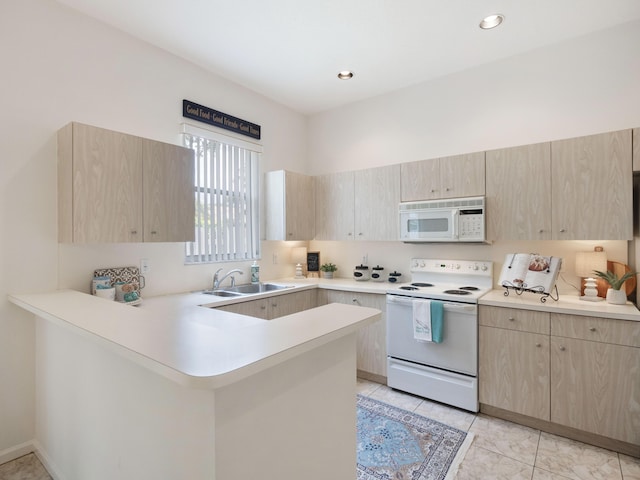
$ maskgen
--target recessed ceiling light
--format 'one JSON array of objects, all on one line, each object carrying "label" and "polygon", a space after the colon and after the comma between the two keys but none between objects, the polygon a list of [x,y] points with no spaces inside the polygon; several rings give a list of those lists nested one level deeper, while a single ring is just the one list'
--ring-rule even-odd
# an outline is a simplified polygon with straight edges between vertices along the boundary
[{"label": "recessed ceiling light", "polygon": [[340,71],[337,76],[338,78],[342,80],[346,80],[351,79],[354,75],[353,71],[345,70],[344,71]]},{"label": "recessed ceiling light", "polygon": [[482,29],[491,29],[496,27],[500,25],[504,21],[505,17],[501,14],[494,14],[486,17],[480,22],[479,27]]}]

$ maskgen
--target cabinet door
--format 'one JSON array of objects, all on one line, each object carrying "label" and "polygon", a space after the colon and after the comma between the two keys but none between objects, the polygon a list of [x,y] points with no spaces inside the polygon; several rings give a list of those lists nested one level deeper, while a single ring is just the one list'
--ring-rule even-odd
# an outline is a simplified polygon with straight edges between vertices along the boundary
[{"label": "cabinet door", "polygon": [[551,421],[585,431],[635,444],[640,444],[640,348],[551,336]]},{"label": "cabinet door", "polygon": [[551,240],[551,143],[543,143],[486,152],[486,188],[487,234],[489,240]]},{"label": "cabinet door", "polygon": [[352,240],[354,225],[354,172],[349,172],[323,175],[316,177],[316,240]]},{"label": "cabinet door", "polygon": [[438,198],[452,198],[485,195],[485,152],[477,152],[475,153],[452,156],[439,159],[440,167],[440,181],[439,194]]},{"label": "cabinet door", "polygon": [[552,168],[552,213],[553,239],[561,240],[572,239],[596,239],[629,240],[633,237],[632,200],[632,157],[631,130],[620,131],[552,142],[551,146]]},{"label": "cabinet door", "polygon": [[382,311],[381,320],[359,330],[357,336],[357,368],[362,371],[370,373],[380,377],[386,377],[387,372],[386,333],[386,295],[359,293],[330,290],[320,290],[324,295],[319,300],[323,303],[339,303],[356,305],[378,309]]},{"label": "cabinet door", "polygon": [[399,237],[398,214],[398,206],[400,202],[400,165],[393,165],[384,167],[367,169],[355,172],[355,240],[370,240],[397,241]]},{"label": "cabinet door", "polygon": [[285,177],[285,236],[282,240],[312,240],[315,236],[315,183],[313,177],[290,172],[286,172]]},{"label": "cabinet door", "polygon": [[510,308],[481,305],[479,307],[479,325],[491,327],[503,328],[513,330],[549,335],[550,329],[550,314],[547,312]]},{"label": "cabinet door", "polygon": [[439,198],[443,194],[440,190],[440,163],[439,159],[430,159],[421,161],[405,163],[401,163],[401,197],[402,201],[410,201],[429,200]]},{"label": "cabinet door", "polygon": [[269,319],[277,318],[310,309],[317,306],[317,290],[315,289],[288,294],[274,296],[267,299],[269,304]]},{"label": "cabinet door", "polygon": [[218,307],[216,307],[217,309],[234,313],[260,318],[265,320],[269,318],[269,298],[261,299],[249,301]]},{"label": "cabinet door", "polygon": [[312,240],[315,235],[315,180],[311,176],[280,170],[265,173],[266,220],[266,240]]},{"label": "cabinet door", "polygon": [[549,336],[505,329],[480,326],[479,331],[479,399],[481,403],[548,421],[550,417],[549,388]]},{"label": "cabinet door", "polygon": [[[142,193],[140,187],[142,183],[141,138],[77,123],[73,123],[68,128],[72,129],[72,135],[67,137],[72,141],[72,147],[66,146],[66,152],[72,151],[71,159],[61,159],[61,163],[71,161],[72,183],[72,235],[64,240],[80,243],[136,242],[143,240],[142,223]],[[65,236],[61,231],[61,238]]]},{"label": "cabinet door", "polygon": [[144,237],[144,242],[178,242],[195,240],[195,200],[194,153],[191,149],[150,140],[142,139],[143,149]]}]

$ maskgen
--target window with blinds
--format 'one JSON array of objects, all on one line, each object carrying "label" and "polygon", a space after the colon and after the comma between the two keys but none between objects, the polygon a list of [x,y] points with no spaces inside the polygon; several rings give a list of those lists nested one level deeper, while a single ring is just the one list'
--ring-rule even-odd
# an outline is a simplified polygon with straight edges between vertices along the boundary
[{"label": "window with blinds", "polygon": [[260,153],[239,145],[232,138],[228,144],[222,140],[210,138],[189,133],[184,133],[185,146],[195,150],[195,215],[195,241],[186,243],[186,256],[185,263],[208,263],[226,261],[237,261],[258,259],[260,254],[259,213],[259,161]]}]

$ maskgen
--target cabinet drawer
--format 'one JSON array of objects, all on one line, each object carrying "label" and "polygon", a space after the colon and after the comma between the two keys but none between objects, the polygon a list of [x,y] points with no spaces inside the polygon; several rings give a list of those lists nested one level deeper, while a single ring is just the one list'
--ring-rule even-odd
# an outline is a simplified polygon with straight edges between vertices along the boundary
[{"label": "cabinet drawer", "polygon": [[551,313],[551,334],[557,336],[580,339],[630,346],[640,347],[640,322],[574,315]]},{"label": "cabinet drawer", "polygon": [[550,322],[549,313],[536,311],[510,308],[487,306],[481,305],[479,309],[479,324],[485,326],[503,328],[513,330],[530,332],[548,335],[550,331]]}]

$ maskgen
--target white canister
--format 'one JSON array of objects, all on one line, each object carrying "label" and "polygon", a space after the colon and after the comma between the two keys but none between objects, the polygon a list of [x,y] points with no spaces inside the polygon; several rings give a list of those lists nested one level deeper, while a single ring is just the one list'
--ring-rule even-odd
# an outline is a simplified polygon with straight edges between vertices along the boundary
[{"label": "white canister", "polygon": [[115,300],[115,287],[105,287],[99,286],[96,290],[95,296],[106,299],[111,301]]},{"label": "white canister", "polygon": [[396,271],[394,271],[389,274],[389,276],[388,281],[391,283],[401,283],[402,274]]},{"label": "white canister", "polygon": [[371,276],[372,281],[380,282],[384,282],[385,281],[384,268],[378,265],[376,267],[372,267],[372,271]]},{"label": "white canister", "polygon": [[355,267],[353,274],[353,276],[354,280],[359,281],[367,281],[371,278],[370,277],[369,267],[362,264],[360,265]]}]

